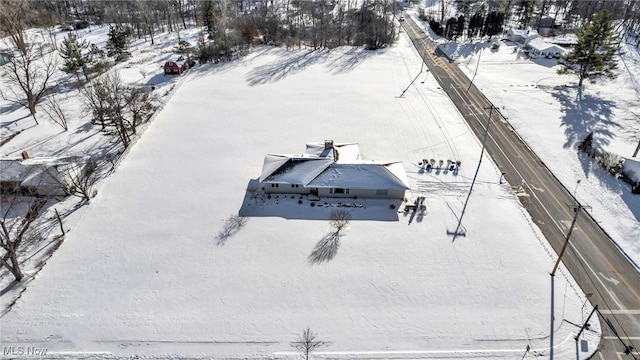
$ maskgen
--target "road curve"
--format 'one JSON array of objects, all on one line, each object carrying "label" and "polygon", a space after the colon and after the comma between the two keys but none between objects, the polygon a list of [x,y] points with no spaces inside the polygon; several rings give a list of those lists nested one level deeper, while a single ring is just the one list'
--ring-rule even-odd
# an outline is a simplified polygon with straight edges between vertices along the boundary
[{"label": "road curve", "polygon": [[[567,188],[562,185],[502,115],[460,69],[449,61],[425,33],[424,25],[418,25],[409,16],[401,25],[413,43],[431,73],[450,98],[478,138],[483,139],[489,125],[489,132],[485,147],[488,153],[502,172],[521,202],[556,252],[560,253],[570,225],[576,214],[574,204],[578,204]],[[600,312],[603,333],[599,348],[593,359],[640,359],[640,273],[606,233],[585,210],[578,212],[575,226],[569,244],[562,260],[593,306],[597,305]],[[556,318],[555,323],[558,327],[562,319]]]}]

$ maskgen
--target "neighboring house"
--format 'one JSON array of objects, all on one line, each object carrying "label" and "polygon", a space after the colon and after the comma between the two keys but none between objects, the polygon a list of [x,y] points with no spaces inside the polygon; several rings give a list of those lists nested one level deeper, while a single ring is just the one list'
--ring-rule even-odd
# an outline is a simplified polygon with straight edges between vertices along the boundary
[{"label": "neighboring house", "polygon": [[389,198],[398,199],[404,199],[405,191],[409,189],[408,180],[401,161],[365,161],[360,158],[359,147],[357,143],[334,144],[332,140],[322,143],[308,143],[305,153],[292,155],[280,154],[270,154],[265,157],[262,173],[259,179],[262,189],[265,193],[302,194],[309,194],[317,196],[332,197]]},{"label": "neighboring house", "polygon": [[529,53],[535,56],[542,56],[550,58],[553,57],[558,58],[568,52],[568,50],[558,45],[547,42],[542,38],[538,37],[526,43],[529,48]]},{"label": "neighboring house", "polygon": [[506,36],[507,40],[511,41],[525,44],[529,41],[535,38],[540,37],[536,30],[526,29],[528,30],[522,29],[509,29]]},{"label": "neighboring house", "polygon": [[81,171],[79,158],[63,158],[59,159],[49,158],[31,158],[33,159],[7,160],[0,160],[0,193],[5,194],[19,193],[23,195],[36,196],[66,196],[70,181],[69,176],[75,176],[77,171]]}]

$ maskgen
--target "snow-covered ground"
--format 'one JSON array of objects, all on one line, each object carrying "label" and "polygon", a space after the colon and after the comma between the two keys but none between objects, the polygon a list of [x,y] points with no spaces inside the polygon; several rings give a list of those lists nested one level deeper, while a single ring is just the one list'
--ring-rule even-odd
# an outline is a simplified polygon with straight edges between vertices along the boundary
[{"label": "snow-covered ground", "polygon": [[450,43],[441,45],[443,49],[454,56],[462,69],[471,79],[478,68],[474,84],[497,106],[520,135],[567,188],[574,192],[580,202],[591,207],[590,213],[635,264],[640,266],[640,196],[632,194],[629,185],[614,178],[596,165],[593,160],[577,151],[576,147],[590,132],[594,132],[594,144],[600,148],[630,159],[629,168],[633,166],[634,160],[632,156],[640,140],[640,53],[633,45],[624,44],[617,79],[586,82],[581,91],[577,86],[577,77],[568,75],[560,76],[556,74],[558,68],[556,59],[528,59],[517,44],[503,41],[498,50],[490,48],[491,43],[463,44]]},{"label": "snow-covered ground", "polygon": [[[432,78],[417,82],[399,98],[420,67],[420,58],[403,34],[392,48],[374,52],[348,48],[325,51],[292,51],[262,46],[235,62],[198,66],[181,79],[158,76],[169,43],[160,44],[154,57],[142,42],[129,62],[119,66],[128,82],[149,83],[139,69],[148,68],[150,79],[170,82],[162,92],[170,99],[89,205],[67,214],[64,226],[71,229],[64,242],[3,317],[0,338],[3,346],[32,346],[49,350],[47,357],[180,356],[231,358],[294,358],[290,344],[307,325],[327,343],[317,354],[325,358],[519,358],[530,345],[532,354],[548,353],[549,317],[549,273],[556,256],[506,184],[499,184],[500,171],[485,157],[463,221],[466,236],[453,238],[447,233],[454,230],[480,156],[480,144]],[[580,117],[569,106],[574,87],[563,87],[567,79],[556,76],[552,66],[520,59],[505,44],[496,54],[484,48],[476,81],[568,188],[581,178],[577,196],[632,258],[639,258],[632,240],[638,237],[638,198],[630,195],[629,190],[581,161],[572,146],[599,115],[622,126],[609,128],[609,150],[632,152],[631,120],[622,120],[626,107],[614,99],[634,99],[623,74],[615,85],[588,84],[582,96],[601,97],[604,105],[591,104]],[[364,159],[403,161],[411,184],[410,201],[425,195],[428,208],[424,217],[399,214],[399,221],[351,221],[331,261],[313,262],[314,249],[330,229],[326,221],[260,217],[248,218],[232,236],[225,236],[227,220],[242,207],[248,182],[258,177],[266,153],[299,153],[307,141],[358,142]],[[45,156],[87,151],[108,140],[87,125],[88,118],[76,115],[72,137],[45,121],[34,127],[25,112],[3,103],[0,118],[4,129],[23,132],[0,149],[3,158],[15,157],[28,146],[30,155]],[[573,335],[591,308],[582,293],[563,269],[556,279],[556,357],[574,357]],[[314,219],[334,207],[310,207],[308,200],[275,199],[262,205],[292,208]],[[425,171],[417,164],[425,158],[462,160],[460,172]],[[600,334],[596,323],[586,335],[592,352]],[[473,72],[478,54],[459,63]],[[3,295],[3,307],[17,297],[17,289]],[[381,212],[385,207],[371,204],[370,209]],[[637,56],[628,66],[638,68]],[[2,272],[4,285],[10,275]]]}]

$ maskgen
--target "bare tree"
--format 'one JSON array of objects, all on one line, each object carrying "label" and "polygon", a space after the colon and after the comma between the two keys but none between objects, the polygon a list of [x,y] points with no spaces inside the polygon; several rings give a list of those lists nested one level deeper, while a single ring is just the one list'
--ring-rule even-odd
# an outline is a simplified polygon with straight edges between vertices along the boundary
[{"label": "bare tree", "polygon": [[0,10],[0,29],[8,35],[9,46],[15,49],[8,64],[3,67],[8,86],[0,91],[0,96],[6,100],[20,104],[29,109],[34,121],[38,124],[36,116],[36,106],[50,89],[50,80],[57,67],[57,57],[52,49],[48,48],[45,39],[38,39],[33,35],[27,35],[25,29],[29,22],[30,7],[28,1],[5,1]]},{"label": "bare tree", "polygon": [[307,326],[299,336],[298,340],[291,343],[291,346],[302,353],[305,360],[309,360],[309,355],[318,348],[326,344],[320,340],[319,340],[316,333],[313,333]]},{"label": "bare tree", "polygon": [[340,231],[347,225],[348,225],[352,217],[350,212],[345,210],[333,210],[330,214],[330,224],[335,230],[336,235],[339,235]]},{"label": "bare tree", "polygon": [[85,96],[85,105],[92,114],[93,121],[100,123],[102,127],[108,134],[118,136],[125,148],[129,146],[132,134],[135,135],[139,125],[149,119],[157,109],[156,96],[142,88],[130,87],[126,86],[117,72],[113,72],[96,79],[82,91]]},{"label": "bare tree", "polygon": [[19,193],[15,193],[7,197],[3,196],[2,217],[0,221],[0,247],[3,253],[0,256],[0,265],[9,270],[13,275],[16,281],[21,281],[24,276],[22,272],[18,255],[25,241],[29,237],[28,233],[30,226],[37,217],[39,211],[44,202],[42,199],[28,200],[32,203],[25,216],[17,216],[17,212],[23,207],[19,206],[24,203],[24,198],[20,198]]},{"label": "bare tree", "polygon": [[48,97],[43,107],[44,112],[48,115],[53,122],[61,126],[65,130],[63,131],[68,131],[68,122],[67,117],[61,106],[60,106],[56,97],[52,95],[52,96]]},{"label": "bare tree", "polygon": [[158,108],[157,104],[158,100],[156,94],[141,87],[130,87],[126,89],[124,97],[125,103],[126,116],[129,120],[131,132],[135,135],[137,133],[137,129],[139,125],[149,120]]},{"label": "bare tree", "polygon": [[93,81],[90,86],[85,88],[84,93],[87,107],[92,113],[94,121],[99,121],[108,134],[117,135],[126,149],[131,141],[129,126],[125,117],[125,98],[124,100],[125,88],[124,83],[117,72],[106,74]]},{"label": "bare tree", "polygon": [[66,182],[64,190],[67,194],[81,198],[83,202],[87,202],[98,193],[93,188],[99,178],[99,173],[97,163],[94,159],[90,158],[84,164],[80,163],[73,163],[66,167],[63,172],[63,176]]}]

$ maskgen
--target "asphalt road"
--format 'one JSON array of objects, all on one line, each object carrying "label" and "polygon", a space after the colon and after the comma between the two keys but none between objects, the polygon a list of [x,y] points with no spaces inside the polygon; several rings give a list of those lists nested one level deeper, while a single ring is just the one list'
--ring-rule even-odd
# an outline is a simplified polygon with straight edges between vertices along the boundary
[{"label": "asphalt road", "polygon": [[[525,208],[558,255],[565,243],[572,221],[577,217],[570,239],[562,260],[593,306],[598,306],[603,333],[599,349],[593,358],[610,360],[625,359],[640,359],[640,273],[585,209],[575,211],[577,203],[570,191],[561,184],[540,159],[524,142],[501,114],[471,82],[463,72],[437,49],[435,44],[425,34],[424,25],[416,23],[408,16],[402,26],[416,47],[432,75],[451,99],[481,142],[489,128],[485,148],[499,168]],[[563,319],[556,317],[554,324],[557,328]],[[626,355],[625,350],[632,350]],[[587,204],[579,204],[579,208]]]}]

